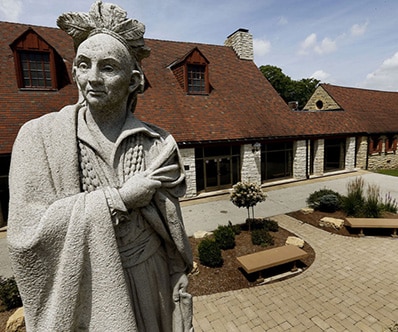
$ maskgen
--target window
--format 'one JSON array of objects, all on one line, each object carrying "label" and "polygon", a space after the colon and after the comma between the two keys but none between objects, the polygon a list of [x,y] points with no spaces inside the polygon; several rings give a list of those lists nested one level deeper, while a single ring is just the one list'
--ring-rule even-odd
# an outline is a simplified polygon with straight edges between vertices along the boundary
[{"label": "window", "polygon": [[208,191],[230,188],[234,184],[240,180],[240,146],[227,146],[201,147],[195,149],[196,173],[197,192]]},{"label": "window", "polygon": [[211,86],[209,82],[209,62],[199,50],[198,48],[193,48],[186,56],[181,59],[179,59],[169,66],[175,76],[180,86],[187,94],[192,95],[208,95],[211,90]]},{"label": "window", "polygon": [[23,83],[23,87],[28,88],[52,88],[52,83],[50,65],[50,54],[47,52],[28,52],[24,51],[20,53],[20,58],[22,70]]},{"label": "window", "polygon": [[345,158],[346,140],[342,138],[340,139],[325,139],[324,144],[324,171],[326,172],[339,170],[343,170],[345,167]]},{"label": "window", "polygon": [[382,150],[382,141],[380,137],[376,135],[369,137],[369,154],[380,154]]},{"label": "window", "polygon": [[195,65],[189,64],[188,63],[187,68],[188,93],[191,94],[201,94],[206,93],[206,89],[205,72],[206,67],[203,65]]},{"label": "window", "polygon": [[20,89],[29,90],[58,90],[71,83],[69,72],[62,57],[57,53],[55,49],[37,34],[33,29],[30,28],[13,42],[10,46],[13,51],[17,83]]},{"label": "window", "polygon": [[262,144],[261,151],[261,180],[266,181],[275,179],[288,178],[292,176],[293,170],[293,142],[278,142],[276,143]]},{"label": "window", "polygon": [[397,137],[392,135],[390,135],[385,138],[385,153],[395,153],[395,152],[397,148]]}]

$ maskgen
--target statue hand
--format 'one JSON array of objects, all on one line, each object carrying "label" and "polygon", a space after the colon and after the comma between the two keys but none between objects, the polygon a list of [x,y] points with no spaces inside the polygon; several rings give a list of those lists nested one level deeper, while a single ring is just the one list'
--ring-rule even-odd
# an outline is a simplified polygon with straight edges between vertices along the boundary
[{"label": "statue hand", "polygon": [[175,302],[179,302],[181,293],[185,293],[187,292],[188,282],[188,278],[186,274],[184,273],[176,273],[171,276],[172,289],[173,293],[172,294],[174,303]]},{"label": "statue hand", "polygon": [[138,208],[142,207],[147,206],[150,202],[157,189],[161,187],[161,182],[156,180],[151,179],[140,174],[136,174],[124,183],[122,187],[119,189],[119,193],[124,203],[128,209],[134,208]]}]

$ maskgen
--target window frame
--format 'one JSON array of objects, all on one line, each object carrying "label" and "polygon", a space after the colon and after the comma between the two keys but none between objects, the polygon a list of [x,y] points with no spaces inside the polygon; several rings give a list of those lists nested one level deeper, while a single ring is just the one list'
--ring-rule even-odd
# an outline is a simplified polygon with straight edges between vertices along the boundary
[{"label": "window frame", "polygon": [[[18,85],[20,89],[29,90],[50,90],[57,89],[56,80],[56,75],[55,70],[52,65],[54,62],[50,51],[36,51],[22,50],[18,50],[16,58],[19,64],[18,73],[18,79],[19,83]],[[27,55],[29,57],[37,55],[43,56],[44,55],[48,55],[48,64],[49,68],[48,71],[44,68],[45,63],[47,63],[42,57],[40,63],[42,67],[40,71],[43,75],[43,78],[37,80],[43,81],[44,85],[26,85],[25,80],[23,61],[23,55]],[[27,71],[29,75],[29,80],[31,84],[34,79],[32,77],[35,70],[30,67]],[[47,85],[47,71],[50,74],[49,77],[51,84]],[[31,59],[28,59],[28,66],[32,63]]]},{"label": "window frame", "polygon": [[[21,90],[46,91],[54,91],[58,90],[58,83],[56,67],[55,52],[53,48],[49,45],[39,36],[33,30],[29,29],[27,32],[17,39],[14,43],[10,45],[13,52],[16,75],[18,88]],[[22,54],[48,54],[49,72],[50,72],[51,86],[47,85],[43,86],[25,86],[23,65],[22,62]],[[31,72],[29,69],[30,77],[32,77]]]},{"label": "window frame", "polygon": [[[185,85],[187,94],[192,95],[205,95],[209,94],[208,71],[207,64],[203,63],[193,63],[187,62],[185,65]],[[204,76],[199,79],[192,77],[191,73],[198,74]],[[200,82],[200,85],[192,84],[189,80],[195,80]],[[195,87],[201,87],[200,90],[195,89]],[[203,69],[194,71],[195,67],[197,69]]]}]

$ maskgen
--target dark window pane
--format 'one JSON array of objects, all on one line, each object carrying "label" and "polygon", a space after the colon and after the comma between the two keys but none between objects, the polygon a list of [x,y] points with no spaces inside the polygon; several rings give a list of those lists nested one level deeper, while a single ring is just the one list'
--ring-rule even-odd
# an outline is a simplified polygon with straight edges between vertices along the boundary
[{"label": "dark window pane", "polygon": [[188,92],[191,93],[204,93],[206,92],[205,87],[205,66],[201,65],[188,65]]},{"label": "dark window pane", "polygon": [[49,53],[41,52],[21,52],[20,55],[22,72],[24,87],[29,87],[33,88],[37,87],[42,88],[51,88],[52,84],[50,68],[50,58]]}]

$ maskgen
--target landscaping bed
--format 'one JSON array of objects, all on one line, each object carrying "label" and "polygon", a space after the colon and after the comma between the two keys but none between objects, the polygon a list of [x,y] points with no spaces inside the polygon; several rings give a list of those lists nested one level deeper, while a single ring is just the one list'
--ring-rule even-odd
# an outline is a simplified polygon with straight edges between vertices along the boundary
[{"label": "landscaping bed", "polygon": [[[212,268],[200,264],[198,253],[198,246],[202,239],[198,239],[190,238],[190,242],[193,249],[194,257],[194,261],[198,263],[199,274],[189,276],[190,285],[189,290],[193,296],[199,296],[251,287],[258,285],[257,279],[259,274],[255,273],[249,275],[245,274],[240,268],[236,258],[240,256],[284,245],[288,236],[295,236],[295,235],[280,227],[277,232],[270,232],[274,239],[274,244],[266,248],[261,246],[252,244],[251,235],[248,230],[242,230],[235,238],[236,244],[234,249],[222,250],[222,257],[224,262],[222,267]],[[297,267],[307,268],[311,265],[315,258],[315,253],[308,243],[305,243],[303,248],[309,255],[299,263]],[[263,271],[262,277],[274,276],[290,270],[293,265],[290,263]]]}]

